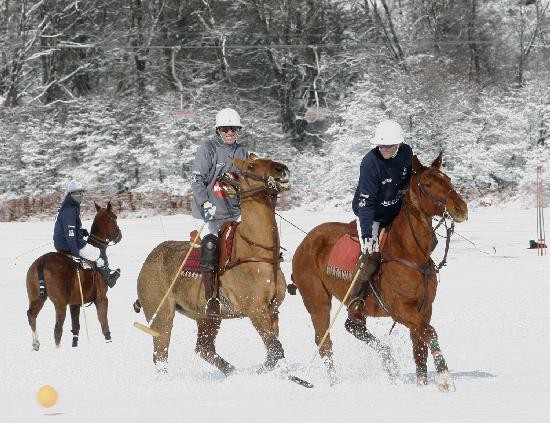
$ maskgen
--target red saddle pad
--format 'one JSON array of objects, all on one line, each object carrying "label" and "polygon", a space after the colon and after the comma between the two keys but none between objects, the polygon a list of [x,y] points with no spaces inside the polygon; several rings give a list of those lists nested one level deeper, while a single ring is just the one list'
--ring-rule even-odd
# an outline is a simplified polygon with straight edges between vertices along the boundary
[{"label": "red saddle pad", "polygon": [[201,273],[200,266],[200,262],[201,250],[200,245],[195,248],[192,248],[191,252],[185,264],[182,269],[182,275],[188,276],[197,275]]},{"label": "red saddle pad", "polygon": [[332,249],[328,260],[327,269],[328,273],[334,276],[342,277],[344,279],[351,279],[352,276],[357,264],[360,253],[360,245],[358,241],[352,239],[350,235],[345,234],[338,240]]}]

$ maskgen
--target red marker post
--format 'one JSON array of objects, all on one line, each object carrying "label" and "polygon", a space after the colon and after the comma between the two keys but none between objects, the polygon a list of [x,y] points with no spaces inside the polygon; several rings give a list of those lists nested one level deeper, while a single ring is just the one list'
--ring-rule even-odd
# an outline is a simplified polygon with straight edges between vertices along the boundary
[{"label": "red marker post", "polygon": [[546,254],[545,232],[544,223],[544,205],[543,194],[542,171],[542,165],[537,165],[536,172],[537,170],[536,179],[536,195],[537,217],[537,253],[541,256]]}]

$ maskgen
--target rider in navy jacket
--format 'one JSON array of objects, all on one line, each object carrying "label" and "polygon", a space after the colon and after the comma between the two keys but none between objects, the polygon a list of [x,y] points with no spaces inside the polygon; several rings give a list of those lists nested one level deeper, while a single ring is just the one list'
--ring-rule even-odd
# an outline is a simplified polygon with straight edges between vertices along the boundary
[{"label": "rider in navy jacket", "polygon": [[378,126],[371,144],[375,146],[364,157],[360,166],[360,176],[352,204],[353,211],[358,218],[358,231],[360,235],[362,252],[360,270],[350,295],[351,300],[348,305],[348,320],[345,327],[352,332],[355,323],[364,323],[364,317],[366,313],[364,299],[367,293],[369,281],[379,268],[380,260],[380,254],[378,250],[378,238],[379,228],[389,225],[399,212],[402,203],[401,194],[408,186],[412,173],[412,148],[405,143],[402,128],[398,123],[392,120],[384,120]]},{"label": "rider in navy jacket", "polygon": [[53,241],[54,239],[54,246],[58,251],[69,252],[74,256],[79,257],[80,255],[79,251],[86,246],[86,242],[83,236],[82,225],[80,217],[80,204],[69,194],[67,194],[59,209],[55,223]]},{"label": "rider in navy jacket", "polygon": [[375,147],[364,156],[360,166],[360,177],[352,203],[353,212],[358,217],[360,225],[360,234],[363,239],[370,239],[378,234],[372,234],[373,222],[379,222],[382,227],[386,226],[398,215],[401,205],[401,197],[400,192],[407,187],[412,173],[411,161],[413,153],[411,148],[408,144],[402,143],[398,146],[395,156],[386,159],[382,156],[379,147]]},{"label": "rider in navy jacket", "polygon": [[63,253],[68,252],[75,257],[80,257],[95,263],[97,269],[102,275],[108,286],[112,288],[115,284],[120,275],[120,268],[112,272],[109,267],[106,255],[100,258],[100,250],[84,240],[84,236],[88,236],[88,232],[82,229],[82,225],[80,217],[80,204],[83,198],[84,189],[79,182],[73,180],[69,182],[67,189],[67,194],[59,208],[55,223],[53,240],[55,249],[59,252]]}]

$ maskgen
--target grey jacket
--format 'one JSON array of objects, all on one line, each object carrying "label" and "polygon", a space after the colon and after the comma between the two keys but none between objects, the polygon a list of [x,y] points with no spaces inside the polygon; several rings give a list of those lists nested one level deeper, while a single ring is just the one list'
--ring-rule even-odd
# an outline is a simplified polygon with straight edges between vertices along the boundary
[{"label": "grey jacket", "polygon": [[209,140],[202,144],[197,151],[192,169],[192,173],[191,188],[193,193],[192,216],[195,218],[203,218],[203,210],[202,205],[206,200],[216,206],[215,219],[237,219],[240,215],[240,201],[238,197],[231,198],[227,197],[218,197],[213,194],[213,187],[217,177],[227,172],[233,172],[238,173],[237,169],[229,159],[234,158],[243,160],[248,158],[248,152],[240,143],[235,143],[231,145],[225,144],[217,134],[216,137]]}]

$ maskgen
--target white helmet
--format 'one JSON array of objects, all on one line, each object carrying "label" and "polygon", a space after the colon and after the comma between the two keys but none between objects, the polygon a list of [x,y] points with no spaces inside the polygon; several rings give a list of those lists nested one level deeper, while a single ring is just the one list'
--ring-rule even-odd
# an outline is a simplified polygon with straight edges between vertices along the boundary
[{"label": "white helmet", "polygon": [[68,183],[67,188],[67,192],[70,193],[78,191],[84,191],[84,189],[81,183],[75,180],[72,180]]},{"label": "white helmet", "polygon": [[215,128],[223,126],[233,126],[242,127],[239,114],[234,109],[230,108],[224,108],[217,113],[216,118]]},{"label": "white helmet", "polygon": [[375,146],[382,145],[386,146],[390,145],[399,144],[404,141],[403,131],[400,125],[396,121],[392,120],[383,120],[378,126],[376,130],[375,135],[371,142]]}]

